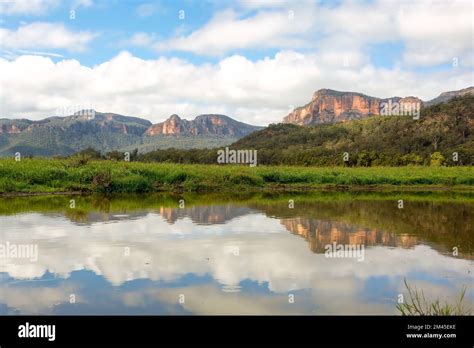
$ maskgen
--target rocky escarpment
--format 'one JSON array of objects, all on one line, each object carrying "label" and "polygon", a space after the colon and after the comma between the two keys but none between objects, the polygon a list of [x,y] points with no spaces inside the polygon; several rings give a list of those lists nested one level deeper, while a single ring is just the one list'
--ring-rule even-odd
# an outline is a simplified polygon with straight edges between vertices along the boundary
[{"label": "rocky escarpment", "polygon": [[389,115],[394,115],[399,112],[401,114],[409,114],[410,110],[413,112],[427,106],[446,101],[456,96],[470,93],[474,93],[474,87],[470,87],[465,89],[457,91],[445,92],[435,99],[425,102],[419,98],[412,96],[406,97],[378,98],[354,92],[342,92],[329,89],[322,89],[315,92],[310,102],[304,106],[296,108],[283,119],[283,123],[289,123],[301,125],[310,125],[341,122],[360,119],[374,115],[384,115],[389,106]]},{"label": "rocky escarpment", "polygon": [[149,136],[162,135],[209,135],[228,136],[241,137],[261,128],[233,120],[227,116],[214,114],[199,115],[192,121],[181,119],[178,115],[173,114],[165,121],[152,126],[146,131],[145,135]]},{"label": "rocky escarpment", "polygon": [[301,125],[309,125],[329,123],[343,122],[360,119],[372,115],[378,115],[383,107],[384,103],[388,103],[391,99],[391,103],[420,102],[422,101],[415,97],[403,98],[397,97],[384,99],[368,96],[360,93],[350,92],[343,92],[327,89],[321,89],[314,93],[311,101],[306,105],[297,108],[284,118],[283,122]]},{"label": "rocky escarpment", "polygon": [[348,92],[342,92],[326,89],[322,89],[314,93],[311,101],[304,106],[297,108],[284,118],[284,122],[302,125],[329,123],[357,119],[364,115],[374,114],[378,112],[379,103],[376,99],[361,94]]}]

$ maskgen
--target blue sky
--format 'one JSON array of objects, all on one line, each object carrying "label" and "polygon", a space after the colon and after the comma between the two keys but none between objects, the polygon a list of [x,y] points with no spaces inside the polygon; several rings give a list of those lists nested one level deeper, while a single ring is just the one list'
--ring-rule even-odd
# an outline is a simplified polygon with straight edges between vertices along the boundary
[{"label": "blue sky", "polygon": [[[83,65],[92,66],[110,59],[124,49],[144,59],[155,59],[158,55],[152,48],[129,45],[123,42],[137,32],[147,33],[162,39],[173,36],[176,32],[189,33],[206,24],[212,17],[215,12],[226,8],[232,1],[208,1],[204,0],[188,1],[156,1],[142,2],[131,0],[111,0],[95,1],[86,6],[77,6],[75,1],[68,1],[58,2],[48,13],[41,17],[42,21],[65,24],[68,28],[74,31],[88,30],[99,34],[88,46],[87,50],[83,52],[71,52],[70,50],[58,48],[54,52],[68,58],[78,59]],[[14,30],[24,23],[37,21],[38,15],[34,13],[26,13],[24,14],[16,14],[3,18],[2,27]],[[199,55],[176,51],[160,53],[164,56],[182,58],[197,64],[217,61],[212,56],[205,59]],[[248,56],[258,58],[270,54],[274,54],[276,50],[251,50],[240,52]],[[71,9],[74,9],[74,19],[71,19]],[[256,12],[249,10],[249,14]]]},{"label": "blue sky", "polygon": [[[71,31],[79,31],[86,30],[98,33],[97,37],[91,41],[86,51],[80,52],[72,52],[66,49],[56,48],[53,53],[59,54],[66,58],[78,59],[83,65],[92,66],[99,64],[112,58],[121,51],[126,50],[138,57],[145,59],[154,59],[159,56],[184,58],[194,64],[217,63],[223,55],[211,56],[176,50],[165,51],[158,53],[151,47],[140,47],[128,44],[124,42],[138,32],[156,36],[156,40],[165,39],[173,36],[178,32],[184,34],[189,34],[203,26],[212,19],[215,13],[231,8],[240,10],[239,18],[243,19],[255,16],[259,11],[241,5],[237,2],[229,1],[190,0],[178,1],[166,0],[162,1],[106,0],[84,1],[87,6],[81,5],[75,0],[59,2],[45,15],[40,20],[55,23],[64,23]],[[367,49],[374,66],[390,68],[401,55],[403,51],[403,42],[392,42],[388,43],[368,45]],[[256,60],[275,55],[279,51],[278,47],[271,48],[264,47],[248,49],[229,49],[225,55],[240,54],[252,60]],[[36,21],[39,17],[33,13],[24,13],[3,18],[3,27],[14,30],[24,23]],[[332,1],[314,1],[327,8],[334,8],[340,2]],[[70,19],[72,9],[74,9],[74,19]]]},{"label": "blue sky", "polygon": [[[473,84],[473,45],[472,0],[450,1],[382,1],[240,0],[231,1],[207,0],[158,1],[148,0],[14,0],[0,3],[0,68],[6,72],[0,83],[6,84],[0,111],[4,117],[46,117],[61,108],[78,107],[82,104],[95,104],[97,109],[141,116],[158,122],[174,112],[190,119],[200,113],[220,112],[244,121],[262,125],[280,120],[290,108],[307,102],[315,90],[326,88],[360,92],[379,97],[415,95],[425,99],[432,99],[444,91],[464,88]],[[19,89],[26,100],[20,100]]]}]

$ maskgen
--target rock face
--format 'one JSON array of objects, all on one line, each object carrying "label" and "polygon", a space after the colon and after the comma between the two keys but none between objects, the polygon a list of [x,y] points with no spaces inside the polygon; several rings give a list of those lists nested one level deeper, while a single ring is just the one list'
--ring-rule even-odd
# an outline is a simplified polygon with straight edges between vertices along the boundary
[{"label": "rock face", "polygon": [[177,115],[173,113],[168,119],[163,122],[153,125],[146,130],[145,134],[151,136],[159,134],[182,134],[188,131],[189,125],[188,126],[189,121],[183,120]]},{"label": "rock face", "polygon": [[[301,125],[310,125],[341,122],[360,119],[374,115],[387,115],[387,105],[391,116],[403,110],[407,113],[414,108],[420,109],[421,107],[446,101],[457,95],[461,95],[469,93],[474,93],[474,87],[470,87],[463,90],[443,93],[438,97],[428,102],[424,102],[419,98],[412,96],[403,98],[395,97],[382,99],[354,92],[343,92],[327,89],[321,89],[314,93],[312,99],[308,104],[298,108],[283,118],[283,123],[289,123]],[[395,108],[395,104],[399,104],[399,108]]]},{"label": "rock face", "polygon": [[236,121],[224,115],[210,114],[197,116],[194,120],[190,121],[182,119],[177,115],[173,114],[165,121],[152,126],[146,131],[145,135],[149,136],[162,135],[210,135],[233,136],[239,137],[244,136],[256,130],[261,129],[261,127],[254,126]]},{"label": "rock face", "polygon": [[321,89],[314,93],[311,102],[303,106],[296,109],[284,118],[284,123],[292,123],[302,125],[306,125],[338,122],[359,119],[365,116],[370,115],[377,114],[380,107],[380,99],[367,96],[362,94],[350,92],[340,92],[328,89]]}]

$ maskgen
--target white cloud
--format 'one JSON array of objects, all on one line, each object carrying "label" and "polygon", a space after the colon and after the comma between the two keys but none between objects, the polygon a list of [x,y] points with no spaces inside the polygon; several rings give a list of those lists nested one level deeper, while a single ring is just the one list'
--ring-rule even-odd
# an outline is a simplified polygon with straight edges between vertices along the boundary
[{"label": "white cloud", "polygon": [[123,45],[140,46],[150,46],[154,43],[154,38],[152,34],[149,34],[145,32],[137,32],[132,35],[129,39],[123,41],[122,43]]},{"label": "white cloud", "polygon": [[444,63],[450,63],[453,57],[469,57],[473,49],[473,24],[472,15],[474,2],[462,0],[458,1],[454,0],[449,2],[424,0],[412,1],[380,1],[373,2],[343,1],[340,6],[332,7],[319,7],[314,20],[314,30],[321,38],[318,45],[323,51],[333,51],[351,47],[357,50],[361,50],[375,44],[384,43],[401,42],[404,46],[403,59],[402,63],[408,66],[429,66]]},{"label": "white cloud", "polygon": [[4,49],[32,49],[36,50],[41,49],[65,49],[71,51],[83,51],[87,45],[96,35],[88,31],[74,32],[66,28],[63,24],[42,22],[35,22],[28,24],[24,24],[15,30],[0,28],[0,47]]},{"label": "white cloud", "polygon": [[425,2],[414,4],[409,7],[400,9],[397,18],[397,23],[401,39],[406,42],[406,50],[404,56],[404,61],[410,65],[432,65],[450,62],[453,57],[460,57],[468,55],[472,55],[474,48],[474,1],[453,1],[451,2],[435,2],[431,3],[427,7]]},{"label": "white cloud", "polygon": [[92,103],[96,110],[113,112],[147,118],[154,122],[162,121],[174,112],[185,118],[192,118],[201,113],[223,113],[247,123],[262,125],[281,121],[291,108],[307,103],[315,90],[322,88],[356,91],[379,97],[416,95],[424,99],[432,99],[444,91],[464,88],[473,84],[471,70],[460,67],[444,72],[419,73],[395,69],[377,69],[364,61],[357,66],[344,67],[343,62],[336,63],[324,55],[298,53],[293,51],[282,51],[275,55],[253,62],[242,56],[236,55],[221,60],[215,64],[196,65],[184,60],[163,57],[153,60],[144,60],[136,57],[127,52],[123,52],[112,59],[94,67],[88,67],[75,60],[65,59],[55,63],[48,57],[25,55],[13,60],[0,59],[0,85],[2,89],[1,117],[20,117],[41,118],[53,115],[56,109]]},{"label": "white cloud", "polygon": [[[241,52],[238,50],[270,48],[305,48],[330,55],[350,51],[351,55],[361,55],[372,45],[380,43],[401,42],[405,45],[402,63],[409,66],[432,65],[450,62],[453,57],[471,57],[473,48],[473,1],[446,1],[381,1],[369,2],[343,1],[335,6],[303,1],[283,1],[241,0],[235,10],[226,10],[215,14],[207,24],[186,35],[178,35],[167,40],[156,42],[155,47],[158,51],[166,50],[191,52],[203,55],[221,56],[229,52]],[[289,13],[295,14],[293,20]]]},{"label": "white cloud", "polygon": [[306,42],[296,36],[308,31],[312,24],[311,16],[313,12],[311,7],[296,13],[293,18],[288,11],[270,11],[260,12],[251,17],[241,18],[234,10],[227,10],[216,13],[210,21],[203,27],[186,36],[180,36],[156,43],[155,47],[158,51],[169,50],[187,51],[205,55],[221,55],[230,50],[253,48],[284,47],[297,47],[304,46]]},{"label": "white cloud", "polygon": [[136,10],[138,16],[143,17],[148,17],[153,15],[157,12],[162,10],[159,4],[155,3],[143,3],[138,6]]},{"label": "white cloud", "polygon": [[0,3],[0,14],[5,15],[42,15],[46,14],[50,10],[56,8],[59,4],[59,0],[2,0]]},{"label": "white cloud", "polygon": [[82,7],[85,8],[91,7],[94,4],[93,0],[73,0],[72,2],[71,9],[72,9],[76,10]]}]

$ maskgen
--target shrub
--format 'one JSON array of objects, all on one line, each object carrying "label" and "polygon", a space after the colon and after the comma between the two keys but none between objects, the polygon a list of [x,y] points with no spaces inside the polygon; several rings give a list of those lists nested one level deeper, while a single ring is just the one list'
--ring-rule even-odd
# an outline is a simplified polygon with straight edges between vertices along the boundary
[{"label": "shrub", "polygon": [[431,158],[430,165],[438,167],[444,165],[445,161],[445,157],[439,152],[434,152],[431,156]]},{"label": "shrub", "polygon": [[78,154],[70,157],[67,165],[69,166],[67,167],[76,168],[81,167],[87,165],[91,159],[91,157],[87,155],[82,154]]},{"label": "shrub", "polygon": [[97,174],[93,176],[91,184],[92,184],[92,188],[97,191],[108,191],[111,187],[112,181],[112,177],[110,169],[105,171],[104,171]]}]

